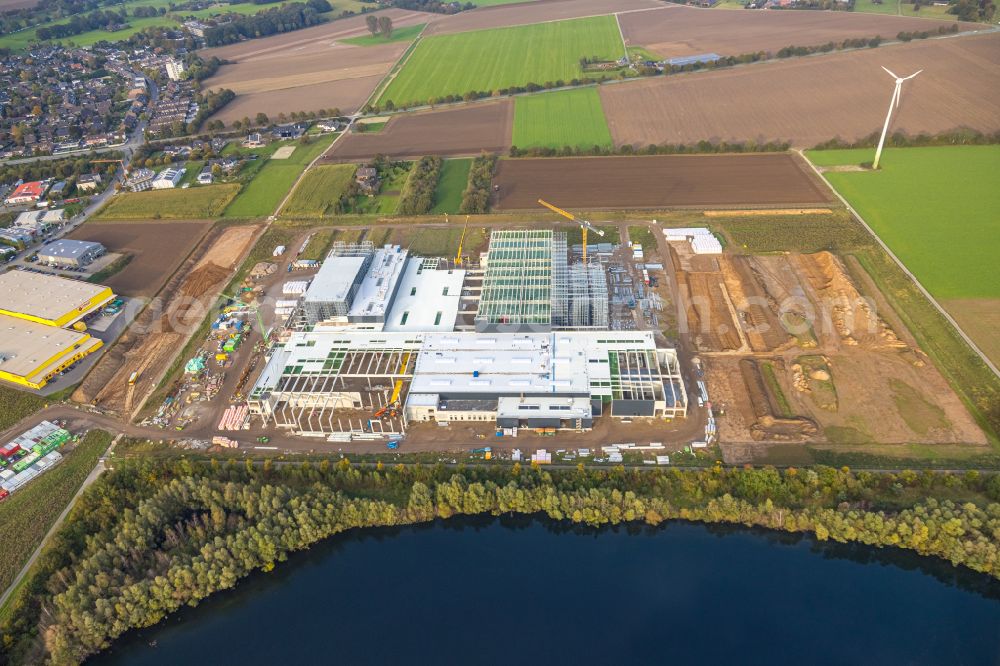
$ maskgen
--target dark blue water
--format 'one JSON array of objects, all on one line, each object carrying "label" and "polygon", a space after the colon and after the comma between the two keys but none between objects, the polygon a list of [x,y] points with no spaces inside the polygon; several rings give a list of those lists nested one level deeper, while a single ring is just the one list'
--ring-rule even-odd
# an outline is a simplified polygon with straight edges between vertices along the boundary
[{"label": "dark blue water", "polygon": [[461,519],[426,525],[346,534],[292,557],[272,573],[254,575],[235,589],[181,612],[156,627],[129,635],[94,664],[241,664],[394,663],[699,664],[1000,664],[1000,583],[904,552],[817,543],[809,539],[761,531],[674,523],[657,528],[582,529],[533,518],[505,519]]}]

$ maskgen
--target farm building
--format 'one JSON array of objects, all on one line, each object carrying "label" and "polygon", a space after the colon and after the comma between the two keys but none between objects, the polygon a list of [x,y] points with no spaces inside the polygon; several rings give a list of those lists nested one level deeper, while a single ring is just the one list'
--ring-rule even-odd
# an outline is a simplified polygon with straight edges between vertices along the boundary
[{"label": "farm building", "polygon": [[187,169],[183,168],[171,168],[163,169],[153,180],[151,184],[152,189],[168,189],[175,188],[182,178]]},{"label": "farm building", "polygon": [[0,314],[53,327],[69,326],[112,300],[114,296],[110,288],[102,286],[55,276],[32,272],[14,270],[0,274]]},{"label": "farm building", "polygon": [[79,192],[91,192],[97,189],[102,180],[100,174],[81,174],[77,180],[76,187]]},{"label": "farm building", "polygon": [[35,203],[43,197],[48,187],[47,181],[33,181],[24,183],[15,188],[5,200],[5,203],[12,205]]},{"label": "farm building", "polygon": [[37,252],[40,263],[62,267],[75,268],[83,268],[105,253],[105,249],[102,244],[94,242],[65,239],[60,239],[46,246]]},{"label": "farm building", "polygon": [[652,332],[622,331],[582,331],[551,333],[483,333],[472,332],[424,333],[318,330],[293,333],[284,346],[275,351],[250,393],[249,408],[268,422],[302,435],[329,436],[338,433],[400,433],[412,421],[494,421],[500,426],[589,429],[597,416],[672,418],[686,415],[685,389],[674,349],[657,348]]}]

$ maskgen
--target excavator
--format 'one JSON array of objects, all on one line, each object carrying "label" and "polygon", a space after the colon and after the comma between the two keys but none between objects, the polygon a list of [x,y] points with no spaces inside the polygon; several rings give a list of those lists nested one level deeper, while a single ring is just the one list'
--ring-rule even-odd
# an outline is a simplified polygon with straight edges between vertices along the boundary
[{"label": "excavator", "polygon": [[582,231],[582,260],[585,265],[587,264],[587,247],[588,231],[591,231],[602,237],[604,236],[604,231],[594,226],[588,221],[580,219],[566,211],[539,198],[538,203],[552,211],[578,224]]}]

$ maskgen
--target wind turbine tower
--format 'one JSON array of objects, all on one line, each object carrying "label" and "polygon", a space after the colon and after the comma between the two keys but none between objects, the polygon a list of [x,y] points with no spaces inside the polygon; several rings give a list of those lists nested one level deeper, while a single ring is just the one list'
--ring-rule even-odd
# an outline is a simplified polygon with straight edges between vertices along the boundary
[{"label": "wind turbine tower", "polygon": [[893,109],[898,107],[901,94],[902,83],[916,76],[923,71],[921,69],[907,77],[900,77],[895,74],[883,66],[882,68],[895,79],[895,85],[894,92],[891,98],[883,129],[878,145],[872,168],[878,170],[879,161],[890,122]]}]

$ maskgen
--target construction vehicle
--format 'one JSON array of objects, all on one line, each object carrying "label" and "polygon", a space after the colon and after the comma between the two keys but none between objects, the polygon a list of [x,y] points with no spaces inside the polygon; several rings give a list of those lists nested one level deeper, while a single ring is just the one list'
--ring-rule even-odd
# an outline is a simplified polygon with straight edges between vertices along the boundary
[{"label": "construction vehicle", "polygon": [[566,218],[579,224],[582,231],[582,260],[585,265],[587,264],[587,245],[588,231],[591,231],[602,237],[605,235],[604,231],[592,225],[589,221],[580,219],[568,212],[539,198],[538,203],[558,214]]},{"label": "construction vehicle", "polygon": [[462,257],[462,253],[465,234],[466,236],[470,216],[467,215],[460,239],[455,259],[455,266],[461,266],[463,261]]}]

